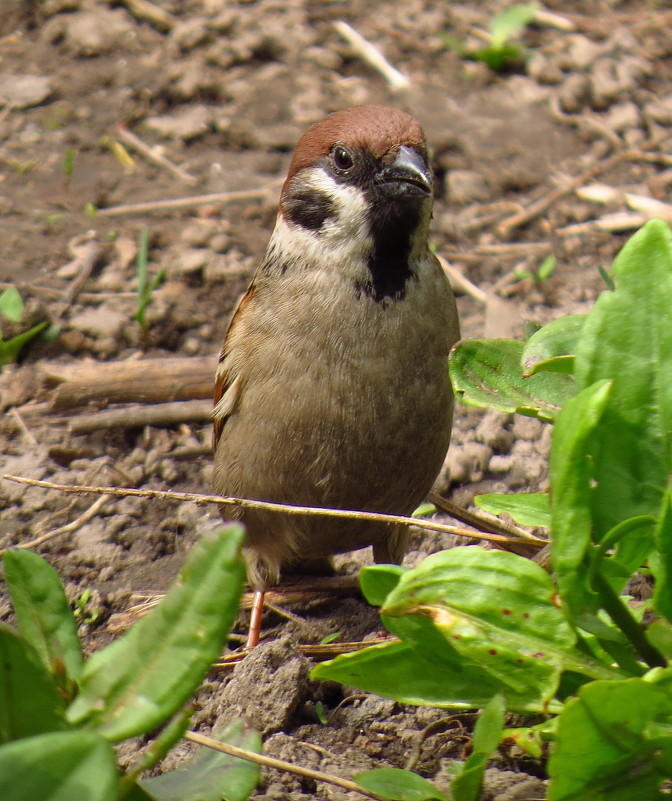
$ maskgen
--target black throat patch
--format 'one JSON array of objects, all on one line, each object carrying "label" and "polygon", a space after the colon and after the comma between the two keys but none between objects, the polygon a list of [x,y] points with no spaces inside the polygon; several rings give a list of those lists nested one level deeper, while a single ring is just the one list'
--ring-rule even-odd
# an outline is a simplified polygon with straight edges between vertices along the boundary
[{"label": "black throat patch", "polygon": [[398,201],[372,202],[369,216],[369,228],[373,242],[373,249],[368,262],[370,276],[368,281],[358,284],[357,289],[358,293],[367,295],[377,302],[382,302],[387,299],[401,300],[405,297],[409,281],[418,279],[411,267],[409,262],[413,241],[413,237],[420,222],[422,205],[407,198]]}]

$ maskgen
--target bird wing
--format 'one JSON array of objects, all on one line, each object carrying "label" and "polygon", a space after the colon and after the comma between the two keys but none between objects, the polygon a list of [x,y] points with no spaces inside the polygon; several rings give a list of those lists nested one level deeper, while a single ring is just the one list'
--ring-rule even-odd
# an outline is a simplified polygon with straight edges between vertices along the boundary
[{"label": "bird wing", "polygon": [[240,359],[234,358],[240,338],[245,336],[245,317],[250,314],[250,307],[256,290],[254,280],[236,306],[223,344],[216,373],[216,378],[214,388],[214,400],[213,417],[214,421],[213,438],[213,449],[217,448],[226,420],[236,408],[240,395],[242,379],[240,372]]}]

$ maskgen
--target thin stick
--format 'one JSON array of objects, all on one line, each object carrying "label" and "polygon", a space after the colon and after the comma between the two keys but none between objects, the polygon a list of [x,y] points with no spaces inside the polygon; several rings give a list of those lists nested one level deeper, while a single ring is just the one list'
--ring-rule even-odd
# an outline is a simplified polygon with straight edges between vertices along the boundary
[{"label": "thin stick", "polygon": [[115,129],[116,135],[124,144],[133,149],[145,158],[150,162],[166,170],[176,177],[180,180],[190,184],[195,184],[198,179],[144,143],[138,136],[123,125],[117,125]]},{"label": "thin stick", "polygon": [[[52,530],[30,541],[17,544],[15,547],[22,549],[32,549],[54,538],[63,534],[70,533],[78,529],[98,514],[102,506],[112,497],[108,494],[100,497],[79,517],[67,524]],[[4,554],[7,549],[1,549],[0,555]]]},{"label": "thin stick", "polygon": [[217,193],[159,201],[154,201],[131,204],[124,204],[103,209],[99,209],[95,212],[97,217],[112,217],[136,214],[188,209],[200,206],[222,204],[239,201],[263,199],[272,194],[281,182],[276,181],[266,186],[254,189]]},{"label": "thin stick", "polygon": [[623,150],[615,153],[607,159],[596,163],[582,172],[578,175],[552,190],[539,200],[531,205],[526,209],[502,222],[497,228],[497,232],[502,236],[507,236],[514,229],[529,222],[542,214],[556,202],[567,194],[574,191],[579,187],[615,166],[624,160],[633,160],[634,153],[653,149],[672,136],[672,130],[667,129],[660,134],[641,145],[637,151]]},{"label": "thin stick", "polygon": [[305,619],[284,608],[271,603],[265,599],[264,606],[268,609],[274,612],[280,616],[306,629],[314,635],[318,636],[321,634],[316,627],[312,625]]},{"label": "thin stick", "polygon": [[440,509],[461,522],[482,531],[496,533],[511,537],[527,539],[530,535],[526,530],[506,523],[497,518],[486,517],[476,512],[464,509],[430,490],[427,497],[428,501]]},{"label": "thin stick", "polygon": [[66,485],[18,476],[6,474],[1,478],[27,485],[59,490],[68,493],[85,494],[106,494],[118,497],[134,497],[192,502],[199,505],[212,504],[256,509],[287,514],[343,518],[397,524],[411,525],[419,528],[499,543],[528,545],[542,549],[548,542],[529,534],[527,538],[516,538],[465,530],[457,527],[413,517],[351,510],[298,506],[241,498],[181,492],[113,487],[100,487],[85,485]]},{"label": "thin stick", "polygon": [[235,757],[267,767],[272,768],[317,781],[325,782],[379,801],[385,801],[384,797],[366,790],[351,780],[343,779],[337,776],[310,769],[271,757],[260,755],[214,739],[190,730],[184,733],[184,738],[196,743]]},{"label": "thin stick", "polygon": [[400,71],[393,67],[381,52],[354,29],[344,21],[334,21],[333,26],[336,31],[353,49],[358,57],[383,76],[394,90],[410,88],[411,83]]},{"label": "thin stick", "polygon": [[38,443],[34,436],[28,428],[20,414],[16,408],[12,408],[9,413],[15,421],[21,432],[28,441],[33,447],[37,447]]},{"label": "thin stick", "polygon": [[455,268],[443,257],[437,253],[437,258],[448,278],[452,286],[456,291],[460,291],[471,296],[480,302],[486,303],[488,298],[487,293],[474,284]]}]

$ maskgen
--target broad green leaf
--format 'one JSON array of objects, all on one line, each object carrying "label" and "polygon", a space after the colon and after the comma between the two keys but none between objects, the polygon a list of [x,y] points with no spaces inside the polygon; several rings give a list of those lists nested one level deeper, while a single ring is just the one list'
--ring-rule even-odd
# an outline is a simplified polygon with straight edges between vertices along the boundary
[{"label": "broad green leaf", "polygon": [[502,694],[496,694],[483,710],[477,721],[473,735],[473,745],[472,752],[465,761],[462,770],[451,782],[451,790],[454,801],[477,801],[480,796],[484,773],[491,756],[498,746],[502,735],[505,717],[505,702]]},{"label": "broad green leaf", "polygon": [[[404,703],[464,710],[483,707],[499,689],[499,683],[492,679],[486,672],[464,660],[451,670],[423,656],[414,645],[396,641],[388,644],[373,646],[358,652],[342,655],[330,661],[318,664],[310,674],[313,679],[338,681]],[[520,711],[533,712],[541,711],[537,703],[527,705],[521,702],[513,707]]]},{"label": "broad green leaf", "polygon": [[[141,788],[160,801],[245,801],[259,782],[260,767],[253,763],[201,746],[192,756],[173,770],[160,776],[138,781]],[[261,737],[256,731],[246,726],[243,721],[234,721],[225,730],[209,735],[215,739],[255,753],[262,753]]]},{"label": "broad green leaf", "polygon": [[669,319],[672,306],[672,232],[663,220],[651,220],[629,240],[611,267],[617,289],[601,293],[586,320],[576,350],[575,378],[581,390],[602,379],[613,381],[613,389],[604,410],[591,452],[594,464],[591,498],[593,521],[598,539],[623,520],[643,514],[658,516],[672,469],[672,327]]},{"label": "broad green leaf", "polygon": [[12,285],[6,288],[0,295],[0,316],[13,323],[18,323],[22,317],[24,309],[24,303],[20,293],[16,287]]},{"label": "broad green leaf", "polygon": [[213,532],[194,546],[181,573],[161,603],[126,634],[90,658],[83,670],[80,693],[68,710],[68,718],[77,725],[94,728],[114,742],[149,731],[172,716],[192,694],[217,656],[236,614],[246,570],[240,554],[243,532],[241,525],[234,524]]},{"label": "broad green leaf", "polygon": [[91,732],[72,731],[50,733],[31,737],[0,747],[0,797],[5,801],[117,801],[117,775],[114,750],[102,736]]},{"label": "broad green leaf", "polygon": [[383,768],[366,771],[355,776],[354,781],[364,789],[393,801],[447,801],[446,797],[429,781],[409,771],[396,768]]},{"label": "broad green leaf", "polygon": [[76,681],[80,678],[83,662],[81,647],[76,628],[76,624],[68,603],[58,574],[43,558],[29,551],[20,549],[11,549],[4,553],[5,577],[17,619],[19,631],[36,650],[48,671],[59,674],[59,666],[64,666],[66,676]]},{"label": "broad green leaf", "polygon": [[521,363],[523,375],[527,377],[542,371],[552,371],[568,373],[574,372],[574,357],[579,336],[587,315],[569,315],[557,319],[549,323],[535,333],[526,341],[523,349]]},{"label": "broad green leaf", "polygon": [[548,493],[535,493],[508,495],[504,494],[491,493],[477,496],[474,499],[475,505],[482,510],[495,515],[507,514],[518,524],[528,526],[550,528],[551,522],[551,513]]},{"label": "broad green leaf", "polygon": [[479,340],[461,340],[454,348],[449,359],[450,376],[457,399],[469,405],[491,408],[506,412],[516,412],[548,421],[553,421],[567,400],[577,393],[573,376],[557,373],[547,372],[524,378],[520,366],[525,343],[509,339]]},{"label": "broad green leaf", "polygon": [[611,388],[611,382],[602,381],[586,389],[566,404],[557,420],[553,431],[550,464],[550,478],[552,490],[552,563],[561,596],[573,614],[582,624],[593,615],[598,606],[598,599],[588,582],[587,552],[591,545],[592,518],[591,511],[591,499],[592,463],[588,457],[591,439],[605,409]]},{"label": "broad green leaf", "polygon": [[46,732],[68,729],[64,718],[65,706],[54,680],[43,664],[35,650],[14,630],[5,624],[0,623],[0,743],[6,743]]},{"label": "broad green leaf", "polygon": [[476,547],[460,547],[428,557],[417,568],[403,573],[396,588],[388,596],[382,611],[385,624],[405,642],[378,646],[319,665],[312,671],[313,678],[336,680],[404,702],[454,708],[484,707],[496,692],[502,692],[510,710],[547,712],[561,708],[553,699],[562,670],[570,670],[594,678],[619,678],[622,674],[574,648],[575,634],[565,619],[549,576],[538,566],[519,556],[499,551],[485,551]]},{"label": "broad green leaf", "polygon": [[406,572],[406,568],[398,565],[375,565],[362,568],[359,577],[362,592],[369,604],[380,606],[384,603],[385,599],[398,583],[401,576]]},{"label": "broad green leaf", "polygon": [[664,775],[658,771],[656,751],[664,747],[669,751],[672,734],[662,738],[656,720],[660,715],[669,716],[672,711],[670,696],[661,688],[637,678],[620,681],[597,681],[581,687],[577,698],[570,700],[559,718],[555,745],[549,764],[550,781],[549,801],[576,801],[586,798],[604,801],[659,798],[658,791]]},{"label": "broad green leaf", "polygon": [[495,46],[500,46],[519,33],[534,19],[539,7],[536,2],[530,2],[513,5],[496,14],[492,21],[490,31]]},{"label": "broad green leaf", "polygon": [[647,638],[659,651],[665,655],[668,660],[672,660],[672,623],[664,619],[658,619],[649,626],[646,631]]},{"label": "broad green leaf", "polygon": [[650,563],[655,577],[654,594],[654,605],[657,613],[672,622],[672,493],[669,487],[665,494],[660,518],[654,536],[657,549],[656,557]]},{"label": "broad green leaf", "polygon": [[[479,666],[498,682],[510,708],[523,699],[529,704],[535,698],[540,707],[552,700],[562,670],[571,669],[595,678],[606,678],[615,675],[610,669],[585,657],[574,649],[575,634],[565,617],[551,579],[543,569],[529,560],[510,553],[463,546],[432,555],[402,576],[396,588],[390,593],[381,612],[388,617],[415,615],[428,617],[447,647]],[[436,641],[426,643],[418,639],[415,645],[428,650],[423,655],[436,651]]]}]

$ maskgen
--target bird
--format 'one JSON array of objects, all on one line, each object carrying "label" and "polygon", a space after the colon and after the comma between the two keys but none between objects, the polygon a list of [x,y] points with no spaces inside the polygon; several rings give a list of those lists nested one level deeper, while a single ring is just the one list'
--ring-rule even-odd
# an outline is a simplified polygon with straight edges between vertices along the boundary
[{"label": "bird", "polygon": [[[217,494],[287,504],[408,515],[424,500],[442,466],[452,434],[453,398],[448,371],[449,350],[460,337],[457,309],[450,285],[428,242],[433,203],[433,178],[424,131],[417,119],[402,110],[379,104],[338,109],[307,129],[297,143],[281,193],[276,223],[263,258],[232,316],[216,370],[214,398],[214,489]],[[408,526],[339,518],[282,514],[256,508],[239,509],[234,513],[245,524],[248,581],[256,591],[247,647],[258,643],[264,590],[279,583],[281,572],[320,572],[333,555],[372,546],[374,562],[400,564],[407,549]]]}]

